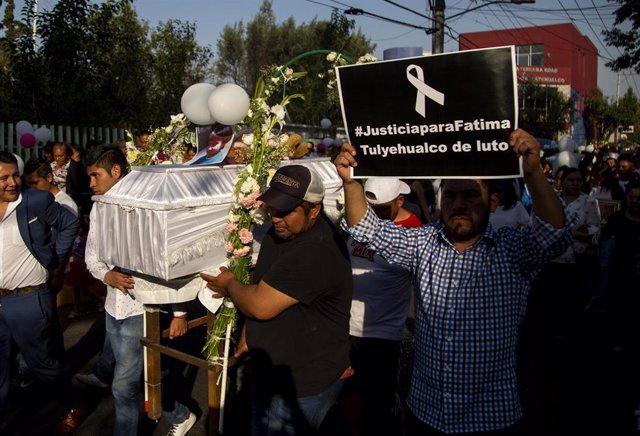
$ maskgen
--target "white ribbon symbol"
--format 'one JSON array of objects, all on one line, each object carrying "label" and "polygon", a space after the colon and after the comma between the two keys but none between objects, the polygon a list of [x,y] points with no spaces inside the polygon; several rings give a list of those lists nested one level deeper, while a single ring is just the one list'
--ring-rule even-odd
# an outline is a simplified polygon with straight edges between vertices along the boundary
[{"label": "white ribbon symbol", "polygon": [[[407,66],[406,72],[408,81],[417,89],[418,93],[417,93],[415,109],[418,113],[424,117],[426,116],[425,101],[425,96],[442,106],[444,105],[444,94],[425,84],[424,81],[424,74],[422,68],[414,64]],[[416,76],[412,75],[413,71],[415,71]]]}]

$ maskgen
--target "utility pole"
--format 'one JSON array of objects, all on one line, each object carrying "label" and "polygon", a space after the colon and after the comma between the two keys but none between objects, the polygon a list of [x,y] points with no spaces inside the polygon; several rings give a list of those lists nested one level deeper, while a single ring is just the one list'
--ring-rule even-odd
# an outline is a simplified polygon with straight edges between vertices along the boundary
[{"label": "utility pole", "polygon": [[[621,75],[619,70],[617,73],[617,82],[616,103],[616,110],[619,106],[619,99],[620,89]],[[617,147],[619,137],[619,133],[620,127],[618,122],[616,122],[614,141]]]},{"label": "utility pole", "polygon": [[433,12],[434,16],[434,24],[436,28],[433,34],[432,43],[432,54],[438,54],[444,52],[444,29],[445,17],[444,13],[445,9],[445,0],[435,0],[435,4]]},{"label": "utility pole", "polygon": [[37,28],[37,24],[38,4],[38,0],[35,0],[33,6],[33,21],[32,30],[33,48],[35,52],[36,50]]},{"label": "utility pole", "polygon": [[[445,0],[435,0],[435,2],[432,13],[433,13],[433,21],[435,28],[432,41],[432,54],[444,53],[444,47],[445,9]],[[453,15],[447,18],[451,19],[481,8],[495,4],[530,4],[535,3],[535,0],[494,0],[483,3],[467,9],[462,12]]]}]

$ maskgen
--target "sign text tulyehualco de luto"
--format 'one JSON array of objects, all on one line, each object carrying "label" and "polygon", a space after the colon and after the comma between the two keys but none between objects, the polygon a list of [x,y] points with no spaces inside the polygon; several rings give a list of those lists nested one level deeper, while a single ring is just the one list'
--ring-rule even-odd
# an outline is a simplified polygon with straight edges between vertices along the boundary
[{"label": "sign text tulyehualco de luto", "polygon": [[513,47],[467,51],[448,54],[341,67],[337,69],[343,115],[349,139],[357,148],[358,167],[354,168],[354,177],[380,176],[410,178],[486,178],[513,177],[521,175],[519,161],[509,145],[509,135],[517,126],[517,94]]}]

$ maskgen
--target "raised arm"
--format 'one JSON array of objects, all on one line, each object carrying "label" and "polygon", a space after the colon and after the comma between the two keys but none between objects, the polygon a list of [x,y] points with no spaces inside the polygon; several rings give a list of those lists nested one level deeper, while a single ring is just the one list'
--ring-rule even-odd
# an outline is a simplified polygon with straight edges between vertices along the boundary
[{"label": "raised arm", "polygon": [[541,147],[537,140],[528,133],[521,129],[516,129],[510,136],[510,142],[515,152],[523,158],[523,163],[524,179],[532,199],[533,209],[536,215],[542,220],[552,225],[557,228],[563,227],[565,222],[562,206],[557,196],[548,182],[545,177],[540,164],[540,155]]},{"label": "raised arm", "polygon": [[367,209],[367,205],[363,188],[360,182],[351,178],[351,168],[358,166],[355,158],[356,152],[355,148],[349,143],[345,143],[342,147],[341,151],[334,161],[337,171],[343,182],[345,201],[345,216],[347,223],[350,227],[359,223],[366,213]]}]

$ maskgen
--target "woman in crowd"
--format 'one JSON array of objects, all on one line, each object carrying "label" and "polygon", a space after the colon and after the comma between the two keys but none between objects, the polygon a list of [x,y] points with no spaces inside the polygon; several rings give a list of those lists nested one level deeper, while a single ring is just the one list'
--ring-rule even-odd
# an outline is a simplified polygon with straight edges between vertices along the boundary
[{"label": "woman in crowd", "polygon": [[529,221],[529,215],[525,207],[518,199],[513,179],[499,179],[491,182],[491,206],[490,223],[494,230],[507,226],[512,227],[521,228],[527,225]]}]

